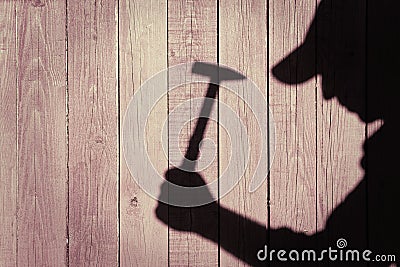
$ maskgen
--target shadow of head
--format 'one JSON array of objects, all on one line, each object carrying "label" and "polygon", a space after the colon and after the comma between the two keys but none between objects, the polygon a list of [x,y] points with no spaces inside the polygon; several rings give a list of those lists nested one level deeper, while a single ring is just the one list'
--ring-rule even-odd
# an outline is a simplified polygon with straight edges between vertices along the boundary
[{"label": "shadow of head", "polygon": [[318,7],[316,15],[310,27],[303,43],[274,67],[272,73],[279,81],[289,84],[300,84],[320,74],[322,79],[322,92],[325,99],[337,98],[340,103],[350,111],[357,113],[362,121],[369,122],[379,119],[389,119],[393,113],[395,94],[395,78],[397,74],[395,65],[399,58],[397,51],[397,39],[399,35],[399,28],[397,24],[398,8],[400,4],[396,0],[373,1],[357,0],[353,1],[337,0],[322,0]]}]

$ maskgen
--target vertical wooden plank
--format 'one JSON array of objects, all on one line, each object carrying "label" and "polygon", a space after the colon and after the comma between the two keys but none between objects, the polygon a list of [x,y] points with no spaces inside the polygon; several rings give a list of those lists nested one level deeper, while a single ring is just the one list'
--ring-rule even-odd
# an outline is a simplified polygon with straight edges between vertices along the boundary
[{"label": "vertical wooden plank", "polygon": [[[249,166],[242,179],[233,190],[220,200],[221,205],[220,212],[220,262],[221,266],[254,266],[260,264],[256,258],[257,251],[263,248],[267,241],[267,186],[266,181],[256,192],[249,193],[249,186],[252,175],[255,171],[258,158],[261,152],[259,144],[264,142],[257,133],[256,121],[252,119],[252,107],[246,105],[235,95],[221,88],[219,97],[220,101],[226,103],[236,114],[239,120],[243,121],[250,139],[250,157],[248,162]],[[219,18],[219,47],[220,63],[236,69],[257,85],[266,98],[267,36],[267,1],[256,1],[240,0],[234,1],[222,0],[219,4],[220,13]],[[219,138],[220,148],[220,174],[231,163],[228,152],[229,132],[225,135],[221,134]],[[240,88],[247,100],[256,97],[255,93],[243,83]],[[231,177],[228,179],[241,179],[239,172],[236,177]],[[219,113],[220,119],[227,114]],[[222,126],[219,133],[224,133]],[[242,137],[242,141],[247,137]]]},{"label": "vertical wooden plank", "polygon": [[[119,42],[120,72],[120,123],[122,124],[127,105],[134,94],[146,80],[167,67],[167,6],[166,1],[150,0],[133,1],[127,0],[119,0]],[[120,159],[120,266],[168,266],[168,226],[157,220],[154,210],[158,202],[149,196],[137,185],[129,172],[122,153]],[[167,100],[166,95],[157,104],[152,114],[148,119],[149,131],[146,136],[151,139],[146,142],[150,161],[162,175],[168,167],[167,159],[159,145],[161,140],[162,118],[167,119]],[[156,103],[149,103],[143,98],[141,105],[153,105]],[[124,148],[120,147],[121,154]],[[142,107],[137,107],[139,111]],[[144,177],[134,177],[139,179]]]},{"label": "vertical wooden plank", "polygon": [[17,8],[17,49],[18,59],[17,63],[18,109],[18,216],[17,234],[18,238],[17,257],[17,266],[61,266],[66,265],[66,212],[67,206],[66,183],[67,179],[66,160],[67,151],[66,124],[66,108],[65,28],[65,1],[34,1],[32,2],[16,2]]},{"label": "vertical wooden plank", "polygon": [[16,46],[15,42],[16,34],[16,19],[15,10],[16,6],[14,1],[3,1],[0,5],[0,14],[2,14],[0,21],[0,101],[2,104],[0,106],[0,196],[0,265],[5,266],[16,266],[16,228],[17,170],[17,147],[16,138],[17,134],[16,127],[16,122],[17,110],[16,105],[17,101],[16,96]]},{"label": "vertical wooden plank", "polygon": [[118,122],[117,85],[117,34],[116,1],[69,1],[67,6],[68,54],[69,144],[69,261],[71,266],[116,266],[118,262],[118,204],[117,200],[118,180]]},{"label": "vertical wooden plank", "polygon": [[366,186],[363,177],[365,173],[362,166],[363,150],[363,144],[365,140],[365,124],[363,120],[365,116],[365,32],[365,1],[346,2],[346,9],[341,1],[321,0],[314,20],[317,26],[316,36],[318,69],[317,112],[317,122],[318,126],[317,139],[317,177],[318,203],[317,207],[318,219],[318,230],[322,231],[323,236],[319,241],[321,246],[335,245],[338,239],[343,238],[347,240],[348,246],[361,249],[366,247],[367,241]]},{"label": "vertical wooden plank", "polygon": [[[190,1],[184,0],[170,0],[168,4],[168,66],[195,61],[217,62],[217,2],[213,0]],[[169,223],[170,227],[169,234],[169,257],[171,266],[218,266],[218,246],[215,242],[218,238],[218,216],[205,218],[196,216],[196,212],[203,208],[169,210]],[[181,86],[169,93],[169,99],[168,108],[170,112],[175,108],[186,101],[199,97],[204,97],[209,84],[190,84],[186,86]],[[198,120],[189,121],[193,118],[197,118],[198,114],[190,106],[188,111],[179,115],[185,117],[186,125],[177,125],[174,119],[169,118],[169,127],[170,131],[174,128],[182,129],[180,139],[181,154],[185,154],[189,141]],[[217,156],[214,161],[204,170],[199,173],[207,183],[217,179],[218,173]],[[217,126],[215,122],[209,121],[204,138],[208,138],[217,145]],[[173,228],[183,228],[192,229],[193,232],[181,232]],[[174,145],[169,139],[169,154],[179,152],[170,148]],[[194,232],[206,231],[208,240]],[[206,152],[203,147],[202,153],[216,154],[216,151]],[[206,223],[209,227],[205,230]]]},{"label": "vertical wooden plank", "polygon": [[[271,249],[282,247],[297,248],[310,245],[306,236],[316,233],[316,203],[317,197],[316,186],[316,132],[315,79],[316,70],[315,61],[315,39],[309,41],[309,47],[289,54],[300,46],[304,40],[313,17],[315,9],[315,1],[271,1],[269,13],[270,20],[269,31],[269,54],[271,74],[269,84],[270,107],[272,111],[276,129],[276,152],[270,174],[270,194],[271,203],[270,212],[271,238],[270,243]],[[283,227],[290,231],[282,231]]]}]

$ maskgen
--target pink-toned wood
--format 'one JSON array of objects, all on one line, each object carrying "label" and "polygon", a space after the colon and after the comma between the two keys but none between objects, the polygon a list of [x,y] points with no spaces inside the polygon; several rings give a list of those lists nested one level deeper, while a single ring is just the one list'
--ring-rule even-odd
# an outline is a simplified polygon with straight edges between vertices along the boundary
[{"label": "pink-toned wood", "polygon": [[[363,143],[365,140],[365,124],[359,120],[358,115],[348,113],[345,107],[339,104],[337,100],[327,102],[322,96],[322,93],[318,92],[318,165],[317,165],[318,177],[317,186],[318,194],[317,210],[318,214],[318,231],[326,231],[326,224],[329,217],[338,205],[343,202],[348,194],[352,192],[363,178],[364,172],[360,164],[363,154]],[[361,212],[360,217],[365,216],[365,211],[358,210]],[[328,231],[335,231],[333,228]],[[317,88],[321,91],[320,87]]]},{"label": "pink-toned wood", "polygon": [[[119,36],[120,78],[120,120],[121,126],[129,102],[133,95],[147,79],[167,67],[167,8],[166,1],[150,0],[133,1],[129,0],[119,0]],[[123,148],[121,142],[120,153],[120,266],[168,266],[168,226],[157,220],[154,210],[157,205],[157,201],[143,191],[135,182],[128,170],[123,153]],[[148,127],[146,136],[150,139],[146,141],[149,160],[161,174],[168,168],[168,162],[160,146],[162,124],[167,118],[167,100],[166,96],[157,103],[147,122]],[[154,104],[143,99],[138,109]],[[139,180],[145,177],[134,177]],[[120,141],[124,138],[121,133]],[[166,86],[166,79],[164,84],[159,86]]]},{"label": "pink-toned wood", "polygon": [[[316,209],[317,194],[316,189],[316,136],[317,132],[316,117],[316,100],[315,77],[303,83],[299,81],[292,85],[288,84],[286,79],[290,76],[292,80],[304,75],[307,70],[303,65],[308,65],[311,70],[315,70],[315,58],[312,50],[308,55],[300,55],[293,57],[276,71],[270,72],[269,87],[270,104],[276,129],[275,147],[276,151],[270,174],[270,212],[271,238],[270,243],[271,249],[279,247],[299,247],[304,245],[297,241],[298,236],[311,235],[315,233],[317,229],[316,222],[317,218]],[[269,28],[269,49],[270,71],[274,69],[288,54],[302,44],[314,15],[316,4],[314,0],[293,2],[281,1],[270,1],[269,8],[270,23]],[[287,227],[288,231],[278,230]]]},{"label": "pink-toned wood", "polygon": [[66,160],[67,156],[66,99],[65,25],[66,17],[65,1],[42,1],[22,2],[16,4],[17,50],[17,87],[18,103],[17,124],[18,155],[17,224],[17,266],[64,266],[67,262],[66,255],[67,237],[67,169]]},{"label": "pink-toned wood", "polygon": [[[248,192],[252,175],[256,169],[258,160],[261,154],[267,152],[260,150],[261,144],[268,140],[261,140],[261,135],[257,134],[258,128],[252,112],[252,107],[247,106],[238,96],[234,95],[222,87],[220,91],[219,99],[233,109],[238,119],[242,121],[247,131],[247,136],[242,136],[242,141],[249,136],[250,146],[248,168],[242,178],[239,172],[229,179],[241,179],[231,192],[221,199],[220,218],[220,266],[252,266],[260,264],[256,258],[257,251],[262,248],[267,241],[267,185],[266,181],[253,193]],[[220,63],[236,69],[257,85],[266,98],[267,72],[267,1],[250,1],[244,0],[232,1],[224,0],[219,2],[219,47]],[[220,174],[231,164],[229,156],[229,135],[234,133],[226,133],[225,135],[221,134],[219,138],[220,150]],[[243,91],[247,99],[253,99],[257,95],[243,84],[239,90]],[[224,133],[224,129],[220,126],[220,133]],[[220,113],[220,118],[228,114]]]},{"label": "pink-toned wood", "polygon": [[16,5],[14,1],[4,1],[0,3],[0,14],[2,14],[0,21],[0,99],[1,104],[0,107],[0,197],[0,266],[16,266],[16,249],[17,239],[16,232],[17,184],[17,165],[16,120],[17,116],[16,65],[16,46],[15,42],[16,34],[16,30],[15,26],[16,16],[15,11]]},{"label": "pink-toned wood", "polygon": [[[168,66],[195,61],[217,62],[217,1],[209,0],[194,1],[178,0],[168,1]],[[218,266],[218,244],[207,239],[218,240],[218,220],[217,216],[211,218],[197,217],[196,221],[191,221],[192,215],[197,212],[184,210],[169,213],[169,222],[171,226],[169,232],[169,265],[174,266]],[[200,97],[204,97],[209,84],[190,84],[186,86],[180,86],[170,93],[168,107],[170,112],[185,101]],[[180,146],[182,155],[186,152],[188,143],[196,124],[197,120],[190,121],[191,118],[195,118],[199,115],[190,108],[185,112],[181,114],[187,121],[186,125],[177,125],[173,119],[169,119],[169,129],[182,128],[180,139]],[[218,164],[216,156],[213,163],[199,173],[207,183],[218,178]],[[181,232],[173,229],[173,225],[195,229],[197,224],[204,228],[205,220],[209,226],[206,230],[208,239],[198,235],[193,232]],[[206,129],[205,138],[212,140],[217,146],[217,125],[210,121]],[[168,153],[180,153],[176,150],[170,149]],[[170,143],[170,148],[175,144]]]},{"label": "pink-toned wood", "polygon": [[[344,35],[343,28],[337,28],[343,10],[334,5],[335,0],[280,1],[220,0],[167,0],[71,1],[57,0],[13,1],[7,0],[0,3],[0,137],[0,266],[227,266],[256,265],[255,256],[265,243],[272,249],[284,246],[294,248],[332,245],[340,237],[346,238],[350,246],[361,248],[367,243],[386,242],[375,227],[396,226],[379,217],[379,199],[374,186],[378,185],[384,156],[371,153],[384,151],[391,144],[382,137],[395,138],[381,119],[366,126],[350,101],[351,94],[341,94],[341,75],[347,70],[323,65],[324,53],[340,62],[341,54],[329,49],[343,47],[357,56],[363,55],[365,7],[360,6],[352,16],[352,27],[359,27],[353,40]],[[241,182],[226,196],[220,200],[219,210],[207,218],[199,217],[195,209],[170,212],[167,219],[170,226],[156,218],[155,209],[158,204],[135,183],[128,170],[122,152],[120,126],[130,98],[143,82],[166,67],[190,61],[208,61],[233,67],[254,81],[268,97],[276,128],[275,154],[268,184],[264,184],[254,193],[248,193],[249,181],[259,153],[253,118],[249,109],[236,97],[223,88],[219,88],[219,99],[231,107],[245,123],[251,138],[250,168]],[[159,101],[148,121],[146,142],[150,160],[161,174],[171,167],[160,148],[161,126],[167,119],[167,113],[185,101],[204,96],[208,84],[193,84],[179,87]],[[205,136],[216,144],[220,153],[211,165],[199,174],[208,182],[214,181],[229,163],[229,133],[210,120]],[[314,47],[306,54],[299,53],[280,71],[289,81],[284,81],[272,70],[291,52],[304,43],[313,20],[331,18],[334,13],[337,19],[317,22],[321,29],[335,29],[334,45],[325,43],[320,31],[315,39],[307,39]],[[180,149],[184,153],[197,120],[189,120],[198,115],[192,107],[182,114],[189,121],[181,130]],[[356,83],[364,70],[363,57],[346,82]],[[377,81],[392,83],[390,75],[368,73]],[[323,95],[327,85],[334,88],[332,100]],[[170,130],[182,127],[169,118]],[[311,75],[305,82],[298,79],[311,69]],[[327,7],[322,15],[317,7],[320,2]],[[175,230],[176,226],[183,226],[192,232]],[[370,207],[378,208],[378,212],[366,211]],[[366,97],[360,93],[358,103]],[[360,49],[351,50],[355,43]],[[170,155],[179,151],[170,149]],[[370,6],[371,15],[376,7]]]},{"label": "pink-toned wood", "polygon": [[68,43],[68,118],[69,148],[68,152],[69,182],[69,266],[116,266],[118,261],[118,130],[117,45],[117,20],[116,13],[117,3],[113,1],[68,1],[67,8],[68,22],[67,27]]}]

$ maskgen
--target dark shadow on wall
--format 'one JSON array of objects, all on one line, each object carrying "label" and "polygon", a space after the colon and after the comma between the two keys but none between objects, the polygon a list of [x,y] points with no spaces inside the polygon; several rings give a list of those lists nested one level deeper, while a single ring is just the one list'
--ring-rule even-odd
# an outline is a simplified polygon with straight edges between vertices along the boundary
[{"label": "dark shadow on wall", "polygon": [[[280,241],[272,244],[274,250],[285,249],[336,249],[336,241],[340,238],[346,238],[348,242],[346,249],[357,249],[361,251],[368,248],[374,253],[369,256],[395,254],[398,265],[400,261],[400,244],[398,207],[400,188],[399,176],[396,169],[399,149],[399,141],[395,129],[395,111],[398,69],[395,65],[399,63],[398,42],[400,34],[398,19],[400,3],[394,0],[369,1],[361,0],[348,1],[340,0],[322,0],[303,44],[273,68],[273,75],[282,82],[292,84],[302,83],[318,74],[322,76],[322,91],[325,99],[337,98],[339,102],[351,112],[357,113],[361,120],[367,123],[380,119],[384,122],[383,126],[364,143],[364,156],[360,164],[365,172],[364,178],[337,208],[332,213],[327,222],[325,229],[311,236],[285,229],[268,229],[221,206],[215,202],[198,208],[178,208],[159,203],[156,212],[157,217],[172,228],[183,231],[192,231],[219,244],[222,248],[252,266],[389,266],[391,263],[361,262],[302,262],[295,264],[284,263],[277,261],[269,262],[260,262],[255,255],[264,246],[267,239]],[[204,185],[204,181],[200,175],[172,169],[166,178],[177,184],[188,186]],[[238,241],[237,236],[229,233],[236,233],[244,228],[245,232]],[[221,230],[214,223],[220,221],[233,223],[219,226]],[[163,187],[160,193],[167,194],[169,188]]]}]

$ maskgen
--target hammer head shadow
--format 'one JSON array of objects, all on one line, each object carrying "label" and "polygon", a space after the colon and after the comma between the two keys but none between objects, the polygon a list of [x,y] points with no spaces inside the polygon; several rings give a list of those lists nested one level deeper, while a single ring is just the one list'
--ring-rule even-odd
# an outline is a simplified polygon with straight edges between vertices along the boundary
[{"label": "hammer head shadow", "polygon": [[246,79],[246,77],[232,69],[225,67],[223,67],[217,64],[213,64],[202,62],[195,62],[193,65],[192,69],[192,73],[198,74],[211,77],[210,78],[210,83],[214,83],[219,84],[221,81],[226,80],[241,80]]}]

